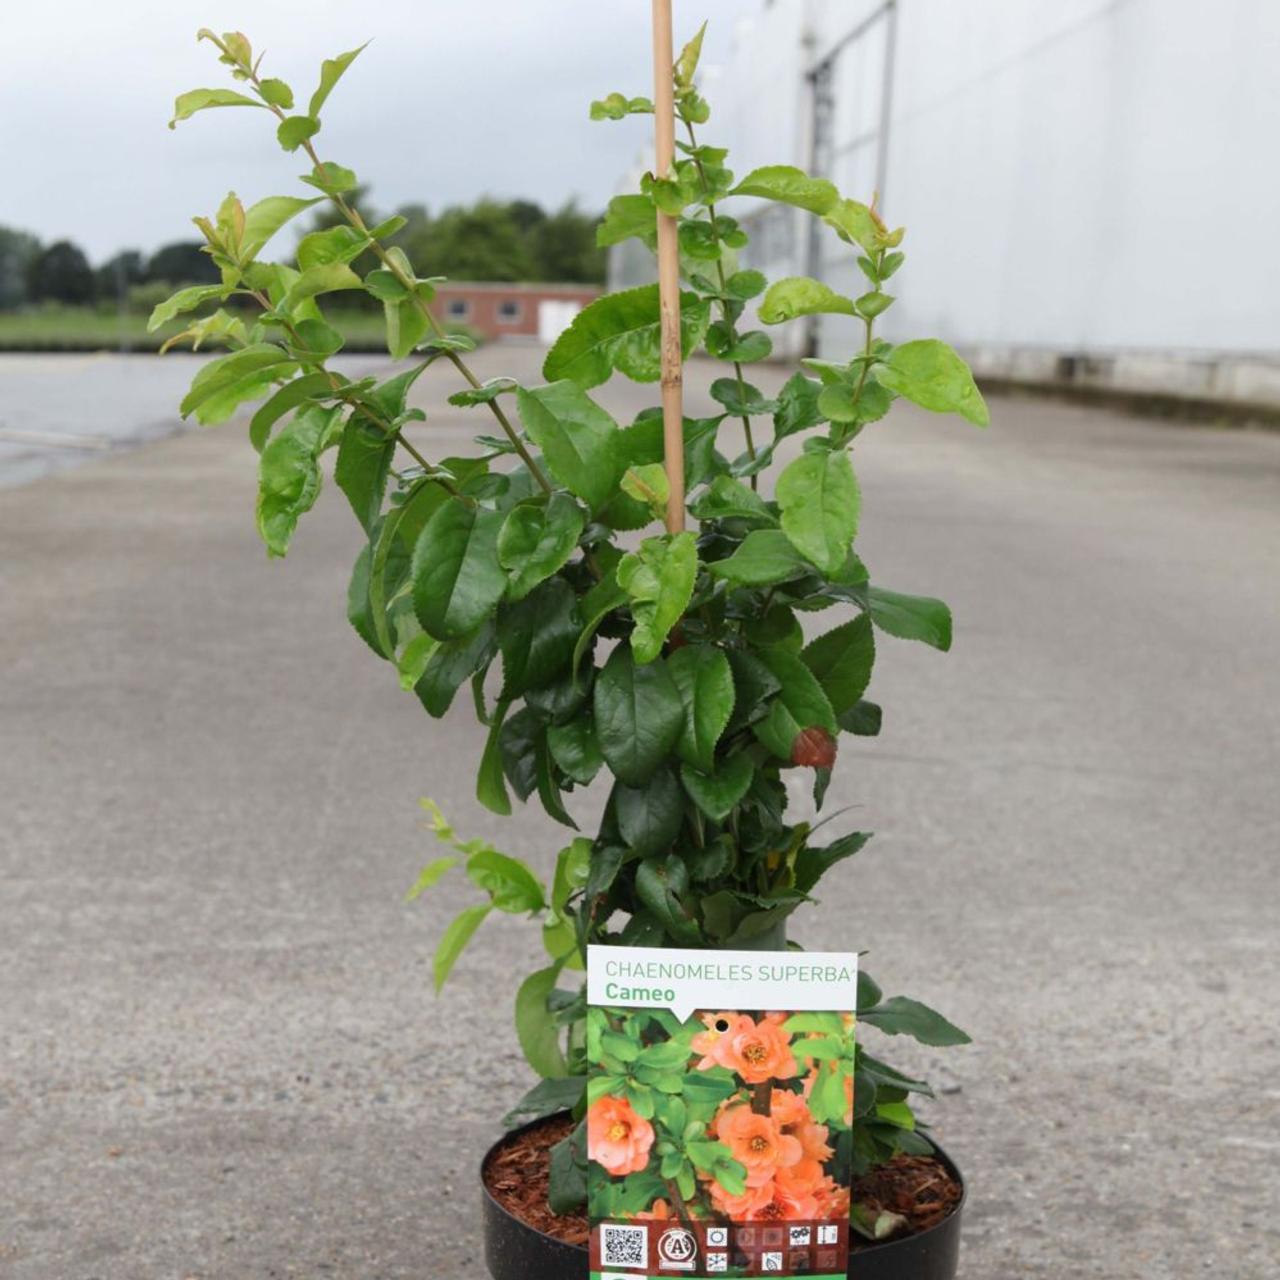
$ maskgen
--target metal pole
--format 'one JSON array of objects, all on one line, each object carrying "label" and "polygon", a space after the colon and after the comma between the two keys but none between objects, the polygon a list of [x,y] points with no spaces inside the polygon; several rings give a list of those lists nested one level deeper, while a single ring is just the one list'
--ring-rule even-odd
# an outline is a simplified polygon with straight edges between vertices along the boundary
[{"label": "metal pole", "polygon": [[877,146],[876,187],[878,194],[878,206],[882,211],[885,207],[891,118],[896,60],[898,9],[896,0],[890,0],[886,7],[885,51],[882,76],[882,88],[879,137]]}]

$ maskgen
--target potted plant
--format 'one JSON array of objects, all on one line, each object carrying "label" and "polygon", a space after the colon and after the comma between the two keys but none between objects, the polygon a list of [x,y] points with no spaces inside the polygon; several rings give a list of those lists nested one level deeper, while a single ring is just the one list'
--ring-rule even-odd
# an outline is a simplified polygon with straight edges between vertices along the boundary
[{"label": "potted plant", "polygon": [[[663,367],[658,286],[609,294],[584,309],[546,355],[543,386],[480,380],[466,362],[471,340],[445,332],[430,308],[434,289],[395,242],[399,217],[369,227],[351,201],[356,173],[320,155],[316,139],[330,92],[361,50],[327,60],[305,108],[285,81],[265,75],[245,35],[202,31],[239,87],[200,89],[179,96],[173,122],[214,107],[265,111],[283,149],[306,155],[305,194],[243,203],[233,194],[198,224],[222,282],[183,289],[154,310],[152,327],[216,304],[181,336],[230,349],[199,367],[180,409],[203,423],[219,423],[256,401],[248,432],[260,455],[257,524],[270,555],[281,557],[321,489],[324,453],[360,527],[346,610],[357,633],[436,717],[468,683],[485,733],[476,797],[500,815],[534,797],[555,820],[576,831],[566,798],[601,777],[610,783],[596,834],[572,836],[547,883],[524,861],[455,832],[438,806],[424,801],[446,853],[422,870],[412,897],[462,871],[481,895],[447,927],[433,958],[437,989],[491,911],[526,915],[540,925],[546,959],[515,992],[516,1035],[539,1081],[508,1116],[517,1131],[486,1160],[488,1256],[495,1275],[550,1276],[584,1264],[581,1209],[586,1193],[586,1003],[578,976],[588,943],[784,950],[791,913],[812,901],[823,877],[871,837],[787,819],[787,771],[803,771],[821,809],[843,735],[875,736],[882,710],[866,698],[880,634],[949,648],[951,616],[942,602],[880,588],[853,550],[862,500],[851,457],[865,429],[886,416],[897,397],[985,426],[988,412],[963,360],[935,339],[892,344],[876,336],[904,239],[875,209],[790,166],[766,166],[738,179],[699,133],[710,112],[695,83],[701,31],[673,62],[671,89],[683,135],[675,162],[611,202],[598,231],[602,246],[637,237],[652,248],[664,216],[679,238],[679,347],[722,363],[712,416],[682,420],[684,488],[673,490],[660,408],[619,425],[590,394],[614,375],[655,383]],[[868,1239],[858,1275],[951,1276],[958,1237],[959,1174],[926,1135],[910,1101],[930,1089],[858,1043],[852,1069],[853,1224]],[[807,277],[773,281],[738,262],[748,235],[727,209],[744,195],[804,208],[850,247],[868,287],[851,299]],[[749,366],[771,357],[770,327],[824,312],[856,317],[863,339],[846,360],[806,359],[771,398],[750,382]],[[453,366],[460,384],[450,401],[492,421],[466,457],[433,457],[408,398],[415,379],[435,361]],[[329,365],[344,344],[333,303],[347,290],[377,299],[384,309],[393,374],[351,379]],[[859,1024],[936,1046],[968,1040],[942,1016],[859,975]],[[337,223],[302,237],[291,264],[264,260],[263,247],[291,218],[322,200],[334,206]],[[613,93],[591,105],[594,120],[653,111],[650,100]]]}]

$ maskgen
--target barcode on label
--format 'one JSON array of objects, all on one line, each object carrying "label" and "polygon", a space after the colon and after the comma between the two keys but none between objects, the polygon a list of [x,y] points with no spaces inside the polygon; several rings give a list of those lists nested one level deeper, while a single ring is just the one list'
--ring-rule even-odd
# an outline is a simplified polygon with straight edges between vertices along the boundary
[{"label": "barcode on label", "polygon": [[608,1267],[630,1267],[645,1270],[648,1260],[648,1228],[644,1226],[623,1226],[605,1223],[601,1228],[601,1265]]}]

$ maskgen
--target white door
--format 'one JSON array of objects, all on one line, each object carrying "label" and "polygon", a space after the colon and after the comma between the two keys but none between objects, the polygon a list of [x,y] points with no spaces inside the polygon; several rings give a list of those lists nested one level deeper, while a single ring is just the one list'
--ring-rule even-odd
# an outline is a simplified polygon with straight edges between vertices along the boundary
[{"label": "white door", "polygon": [[551,345],[571,323],[582,307],[574,300],[549,300],[540,301],[538,308],[538,337],[540,342]]}]

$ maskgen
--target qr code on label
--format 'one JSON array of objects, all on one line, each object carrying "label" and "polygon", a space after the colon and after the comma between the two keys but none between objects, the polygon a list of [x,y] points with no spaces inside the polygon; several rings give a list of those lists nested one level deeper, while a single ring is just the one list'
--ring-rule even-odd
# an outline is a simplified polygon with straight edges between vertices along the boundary
[{"label": "qr code on label", "polygon": [[646,1270],[648,1262],[648,1228],[644,1226],[625,1226],[606,1224],[601,1226],[601,1265],[607,1267],[631,1267]]}]

